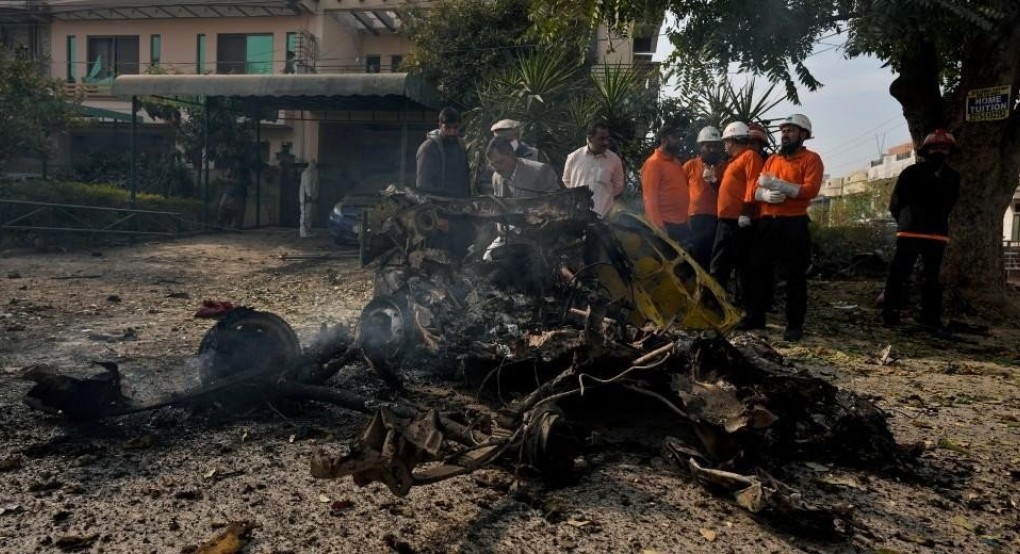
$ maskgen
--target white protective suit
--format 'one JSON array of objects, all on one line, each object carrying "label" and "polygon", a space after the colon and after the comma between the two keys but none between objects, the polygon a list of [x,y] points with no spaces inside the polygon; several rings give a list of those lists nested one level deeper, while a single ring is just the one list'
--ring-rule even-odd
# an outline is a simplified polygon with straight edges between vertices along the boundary
[{"label": "white protective suit", "polygon": [[317,165],[315,160],[311,160],[306,168],[302,171],[299,190],[300,216],[300,236],[303,238],[312,236],[311,229],[314,223],[313,219],[316,207],[316,203],[319,193],[319,175]]}]

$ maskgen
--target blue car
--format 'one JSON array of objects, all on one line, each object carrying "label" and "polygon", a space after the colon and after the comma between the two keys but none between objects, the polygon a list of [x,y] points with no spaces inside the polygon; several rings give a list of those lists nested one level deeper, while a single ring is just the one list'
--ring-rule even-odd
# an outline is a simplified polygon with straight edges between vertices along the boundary
[{"label": "blue car", "polygon": [[379,201],[379,195],[361,195],[351,194],[346,196],[340,201],[336,203],[329,217],[328,226],[330,234],[337,245],[358,245],[361,230],[362,212],[375,206]]}]

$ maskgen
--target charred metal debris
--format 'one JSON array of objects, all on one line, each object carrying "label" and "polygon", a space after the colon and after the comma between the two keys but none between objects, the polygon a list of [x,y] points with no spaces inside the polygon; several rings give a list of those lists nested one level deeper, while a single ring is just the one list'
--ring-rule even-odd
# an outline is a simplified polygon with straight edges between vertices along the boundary
[{"label": "charred metal debris", "polygon": [[[364,308],[354,337],[341,325],[322,332],[303,350],[291,326],[274,314],[228,305],[206,304],[204,315],[219,318],[199,346],[201,386],[146,405],[122,396],[116,365],[89,379],[70,378],[49,367],[35,367],[23,376],[37,383],[25,400],[30,406],[74,419],[96,419],[165,406],[215,402],[251,405],[272,397],[325,402],[370,415],[368,426],[344,454],[314,453],[310,472],[317,478],[351,477],[358,486],[381,481],[395,494],[494,465],[538,473],[552,481],[571,474],[577,456],[595,447],[582,441],[593,401],[601,412],[625,413],[634,406],[654,404],[663,423],[662,452],[682,471],[751,512],[766,515],[813,535],[842,536],[852,528],[852,506],[815,503],[772,476],[790,461],[807,460],[898,472],[917,464],[914,456],[894,441],[883,412],[868,399],[794,367],[754,335],[724,337],[741,317],[722,290],[683,250],[636,215],[620,209],[596,220],[587,188],[534,198],[434,198],[391,186],[379,207],[363,216],[361,260],[375,268],[375,298]],[[342,367],[357,363],[369,364],[399,390],[408,374],[454,377],[484,400],[452,411],[374,399],[325,384]]]}]

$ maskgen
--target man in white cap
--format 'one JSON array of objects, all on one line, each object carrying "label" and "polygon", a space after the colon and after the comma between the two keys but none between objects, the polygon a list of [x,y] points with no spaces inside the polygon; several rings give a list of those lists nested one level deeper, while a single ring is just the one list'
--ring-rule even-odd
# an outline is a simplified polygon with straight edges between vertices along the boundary
[{"label": "man in white cap", "polygon": [[493,134],[494,138],[504,138],[510,141],[514,149],[515,156],[520,159],[526,159],[534,161],[539,161],[539,150],[527,144],[520,140],[520,130],[522,126],[521,122],[510,119],[504,119],[494,123],[490,130]]},{"label": "man in white cap", "polygon": [[[493,138],[502,138],[510,141],[516,158],[539,162],[539,150],[527,144],[520,140],[520,131],[522,123],[512,119],[502,119],[493,124],[490,129],[493,134]],[[479,168],[476,188],[479,194],[494,194],[493,181],[493,167],[486,163]]]}]

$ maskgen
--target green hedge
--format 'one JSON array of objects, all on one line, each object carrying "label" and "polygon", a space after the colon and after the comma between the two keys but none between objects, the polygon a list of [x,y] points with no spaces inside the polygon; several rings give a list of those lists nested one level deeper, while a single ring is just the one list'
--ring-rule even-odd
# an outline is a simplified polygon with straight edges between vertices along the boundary
[{"label": "green hedge", "polygon": [[[107,228],[157,233],[178,233],[202,229],[203,203],[196,199],[168,198],[153,194],[139,193],[136,197],[136,209],[140,210],[177,213],[178,217],[141,214],[132,220],[124,221],[126,212],[76,209],[53,209],[33,213],[30,207],[0,203],[0,221],[18,220],[16,224],[34,228],[28,229],[11,229],[0,231],[0,248],[27,246],[41,248],[55,247],[68,248],[86,247],[100,243],[119,243],[132,235],[118,233],[79,231],[46,231],[39,228],[85,227],[84,221],[93,229]],[[111,184],[90,184],[64,181],[34,180],[0,180],[0,200],[16,200],[90,207],[131,209],[130,191]],[[215,210],[210,210],[211,217],[215,217]]]},{"label": "green hedge", "polygon": [[[0,180],[0,199],[81,205],[86,206],[117,208],[131,208],[130,191],[111,184],[90,184],[73,182],[38,180]],[[156,194],[138,193],[136,197],[136,209],[156,211],[177,212],[185,219],[198,221],[202,219],[202,202],[194,199],[168,198]]]}]

